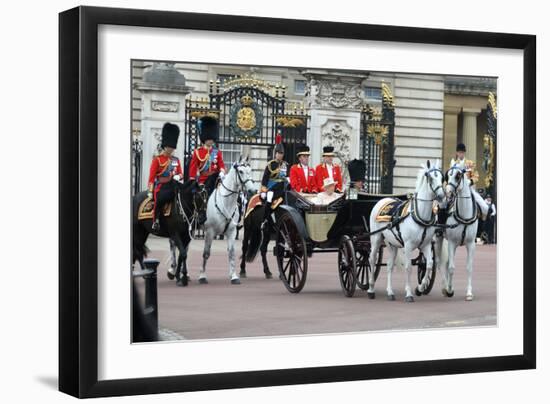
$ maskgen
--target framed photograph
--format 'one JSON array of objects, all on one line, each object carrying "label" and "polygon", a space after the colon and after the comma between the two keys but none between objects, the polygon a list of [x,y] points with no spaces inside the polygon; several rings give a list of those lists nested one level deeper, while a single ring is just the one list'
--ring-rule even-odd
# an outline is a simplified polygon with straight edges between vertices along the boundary
[{"label": "framed photograph", "polygon": [[528,369],[536,367],[536,303],[535,36],[527,35],[159,11],[80,7],[60,13],[60,134],[60,261],[59,390],[79,398]]}]

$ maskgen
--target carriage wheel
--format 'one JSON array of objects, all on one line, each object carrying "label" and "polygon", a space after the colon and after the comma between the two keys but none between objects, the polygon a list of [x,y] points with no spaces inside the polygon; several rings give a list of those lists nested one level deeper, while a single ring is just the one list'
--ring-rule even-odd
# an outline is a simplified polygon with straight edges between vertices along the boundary
[{"label": "carriage wheel", "polygon": [[[365,290],[369,289],[369,274],[371,270],[369,259],[370,255],[370,245],[366,250],[356,251],[356,261],[357,269],[356,274],[357,284],[360,289]],[[383,247],[381,246],[379,250],[378,255],[377,262],[375,266],[374,279],[376,281],[379,275],[382,264],[383,256]]]},{"label": "carriage wheel", "polygon": [[[434,285],[435,281],[436,274],[435,255],[435,243],[433,242],[431,243],[432,255],[432,269],[428,276],[428,284],[426,288],[422,294],[426,295],[430,293]],[[425,258],[421,252],[420,255],[417,259],[417,268],[418,284],[420,285],[426,273],[427,267],[427,263]]]},{"label": "carriage wheel", "polygon": [[345,295],[348,297],[352,297],[355,292],[357,284],[356,271],[356,260],[355,249],[352,241],[348,235],[344,235],[340,242],[338,254],[338,268],[340,283]]},{"label": "carriage wheel", "polygon": [[369,287],[369,281],[370,265],[369,260],[370,250],[370,246],[365,250],[356,250],[356,276],[357,286],[361,289],[366,291]]},{"label": "carriage wheel", "polygon": [[307,247],[306,243],[303,237],[300,233],[290,214],[283,214],[278,221],[278,229],[276,243],[276,255],[280,278],[289,292],[293,293],[297,293],[301,291],[305,284],[308,264]]}]

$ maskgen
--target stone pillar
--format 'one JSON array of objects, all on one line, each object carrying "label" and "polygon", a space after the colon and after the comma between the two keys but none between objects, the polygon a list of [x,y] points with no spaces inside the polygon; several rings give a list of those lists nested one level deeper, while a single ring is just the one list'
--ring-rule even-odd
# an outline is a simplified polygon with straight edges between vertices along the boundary
[{"label": "stone pillar", "polygon": [[308,139],[308,144],[311,150],[310,165],[314,166],[320,163],[323,146],[330,145],[334,147],[341,163],[345,160],[359,157],[361,109],[364,103],[363,81],[367,79],[368,75],[334,73],[322,70],[307,70],[300,72],[308,79],[305,101],[311,117]]},{"label": "stone pillar", "polygon": [[177,71],[173,63],[154,63],[151,67],[145,70],[142,81],[135,83],[135,88],[140,91],[142,104],[141,137],[143,144],[141,182],[141,189],[145,189],[147,185],[150,165],[153,155],[157,152],[157,147],[161,140],[161,131],[164,123],[169,122],[179,125],[180,135],[175,155],[179,157],[183,165],[183,155],[185,147],[186,136],[184,132],[185,126],[185,98],[193,89],[185,85],[185,77]]},{"label": "stone pillar", "polygon": [[459,107],[448,107],[446,106],[444,110],[444,135],[443,156],[443,160],[442,165],[445,169],[448,166],[452,158],[455,156],[456,146],[458,142],[458,115],[462,109]]},{"label": "stone pillar", "polygon": [[481,111],[480,109],[463,108],[463,143],[465,144],[467,152],[466,153],[467,158],[473,161],[477,166],[477,117]]}]

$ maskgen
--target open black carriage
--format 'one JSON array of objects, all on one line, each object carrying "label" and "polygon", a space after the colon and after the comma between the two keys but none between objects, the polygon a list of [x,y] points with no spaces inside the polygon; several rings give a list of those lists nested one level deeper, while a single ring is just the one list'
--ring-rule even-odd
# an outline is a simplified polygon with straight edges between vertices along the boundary
[{"label": "open black carriage", "polygon": [[[308,269],[308,258],[314,253],[338,252],[338,273],[342,289],[347,297],[352,297],[357,287],[364,290],[369,288],[369,274],[371,270],[369,260],[371,249],[369,223],[370,213],[378,201],[389,196],[405,200],[409,195],[376,195],[358,192],[357,199],[347,199],[344,195],[327,205],[318,205],[312,202],[313,195],[300,194],[294,191],[286,191],[285,202],[275,210],[276,231],[274,253],[276,257],[281,280],[291,293],[299,293],[305,285]],[[412,260],[412,265],[417,266],[419,284],[426,273],[427,265],[425,258],[421,252],[418,257]],[[379,252],[374,274],[376,280],[382,266],[386,265],[383,261],[383,245]],[[435,261],[430,276],[430,282],[424,294],[431,292],[435,278]],[[432,254],[434,261],[436,254]]]}]

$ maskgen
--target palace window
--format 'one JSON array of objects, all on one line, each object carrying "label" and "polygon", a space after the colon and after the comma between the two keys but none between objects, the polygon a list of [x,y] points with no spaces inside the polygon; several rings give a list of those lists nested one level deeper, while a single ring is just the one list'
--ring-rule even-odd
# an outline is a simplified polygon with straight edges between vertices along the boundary
[{"label": "palace window", "polygon": [[376,101],[380,102],[382,99],[382,92],[380,87],[365,87],[364,90],[364,94],[368,101]]},{"label": "palace window", "polygon": [[297,95],[305,95],[306,85],[306,80],[300,80],[296,79],[298,80],[294,80],[294,93]]},{"label": "palace window", "polygon": [[230,79],[236,75],[233,74],[217,74],[217,80],[219,80],[221,85],[223,86],[225,80]]}]

